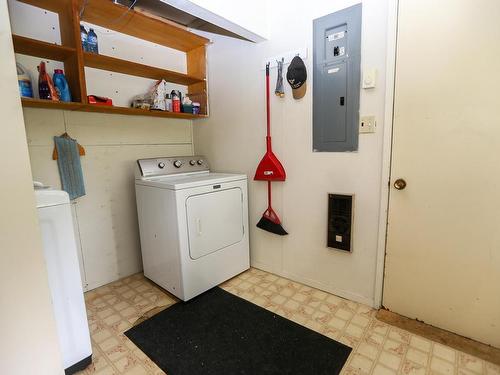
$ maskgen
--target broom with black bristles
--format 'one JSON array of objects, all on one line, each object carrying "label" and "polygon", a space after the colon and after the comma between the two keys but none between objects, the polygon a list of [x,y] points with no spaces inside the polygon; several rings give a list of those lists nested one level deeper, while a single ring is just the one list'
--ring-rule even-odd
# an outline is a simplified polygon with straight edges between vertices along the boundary
[{"label": "broom with black bristles", "polygon": [[260,162],[257,168],[254,180],[260,180],[267,181],[268,185],[268,207],[260,220],[257,224],[257,227],[272,233],[279,235],[287,235],[287,233],[282,226],[278,216],[272,208],[271,203],[271,181],[284,181],[286,178],[286,173],[281,163],[272,151],[270,127],[270,109],[269,86],[269,62],[266,66],[266,106],[267,124],[266,147],[266,153]]},{"label": "broom with black bristles", "polygon": [[264,213],[262,217],[256,226],[259,228],[275,234],[282,235],[286,235],[288,234],[282,226],[279,218],[275,212],[272,208],[271,203],[271,181],[268,181],[268,207]]}]

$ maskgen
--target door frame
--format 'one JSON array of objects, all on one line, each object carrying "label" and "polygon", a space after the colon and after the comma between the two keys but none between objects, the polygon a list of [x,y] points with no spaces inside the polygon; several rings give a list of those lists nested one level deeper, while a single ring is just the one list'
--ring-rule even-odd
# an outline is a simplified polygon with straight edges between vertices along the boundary
[{"label": "door frame", "polygon": [[394,105],[396,62],[398,16],[399,0],[388,0],[386,60],[385,101],[382,154],[381,188],[380,192],[379,223],[377,251],[376,261],[374,300],[374,308],[382,308],[384,276],[386,244],[388,219],[388,211],[390,188],[392,145]]}]

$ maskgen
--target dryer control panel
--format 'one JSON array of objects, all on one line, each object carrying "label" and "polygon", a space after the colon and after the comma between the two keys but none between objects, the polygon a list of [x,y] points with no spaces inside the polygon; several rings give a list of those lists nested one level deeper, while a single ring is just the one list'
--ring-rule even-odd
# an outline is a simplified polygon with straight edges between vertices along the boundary
[{"label": "dryer control panel", "polygon": [[140,179],[150,177],[158,177],[183,173],[200,172],[209,171],[209,165],[205,157],[199,155],[197,156],[189,156],[165,157],[142,159],[137,160],[137,169],[136,178]]}]

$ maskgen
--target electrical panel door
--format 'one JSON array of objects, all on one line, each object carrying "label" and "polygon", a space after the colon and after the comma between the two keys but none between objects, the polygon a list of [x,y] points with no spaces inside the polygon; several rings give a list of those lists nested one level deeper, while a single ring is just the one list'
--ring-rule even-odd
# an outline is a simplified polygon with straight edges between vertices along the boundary
[{"label": "electrical panel door", "polygon": [[356,151],[358,146],[359,101],[360,87],[360,71],[361,23],[362,5],[359,4],[317,19],[313,21],[314,33],[313,79],[313,150],[331,152]]},{"label": "electrical panel door", "polygon": [[319,86],[318,90],[324,94],[315,99],[321,107],[329,109],[326,111],[320,111],[314,119],[324,124],[332,123],[337,126],[324,126],[317,129],[322,143],[330,144],[338,142],[345,142],[347,138],[346,119],[347,114],[346,110],[347,82],[347,69],[346,65],[343,61],[341,64],[323,67],[323,77],[325,78],[318,82]]}]

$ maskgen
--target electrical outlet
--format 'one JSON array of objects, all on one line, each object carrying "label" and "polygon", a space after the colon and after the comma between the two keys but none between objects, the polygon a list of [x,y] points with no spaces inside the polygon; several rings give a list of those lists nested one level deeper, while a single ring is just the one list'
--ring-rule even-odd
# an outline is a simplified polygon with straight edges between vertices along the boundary
[{"label": "electrical outlet", "polygon": [[376,129],[376,121],[375,116],[361,116],[360,119],[359,129],[359,133],[375,133]]}]

